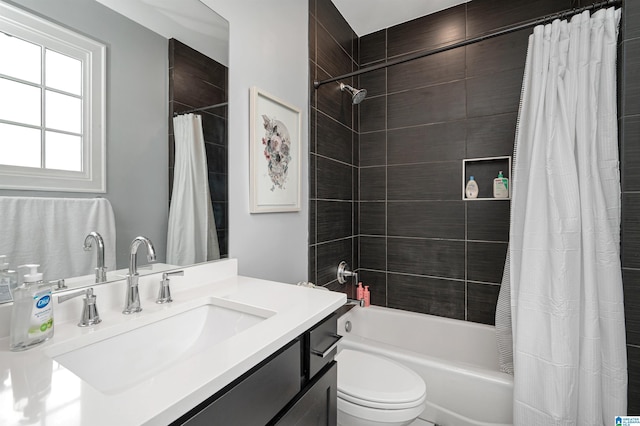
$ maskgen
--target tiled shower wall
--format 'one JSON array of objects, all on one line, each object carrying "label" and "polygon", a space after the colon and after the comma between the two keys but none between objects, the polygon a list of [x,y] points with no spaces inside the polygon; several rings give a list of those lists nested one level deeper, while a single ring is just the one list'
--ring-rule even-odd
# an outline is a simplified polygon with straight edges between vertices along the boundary
[{"label": "tiled shower wall", "polygon": [[[309,281],[335,289],[344,289],[351,295],[351,286],[341,287],[336,282],[336,271],[339,261],[346,260],[353,269],[357,268],[358,250],[357,212],[358,146],[357,109],[353,107],[347,94],[340,92],[338,83],[331,83],[316,91],[310,86],[310,178]],[[358,38],[330,0],[309,0],[310,72],[311,83],[315,80],[322,80],[357,70]],[[342,81],[347,84],[354,84],[352,79]]]},{"label": "tiled shower wall", "polygon": [[[339,260],[347,260],[371,287],[374,304],[492,324],[508,238],[509,205],[506,201],[461,201],[461,159],[512,154],[515,125],[529,29],[513,34],[361,76],[354,85],[368,89],[369,95],[359,108],[353,108],[332,83],[311,92],[311,155],[310,280],[352,294],[351,287],[340,287],[335,281],[335,269]],[[311,80],[320,80],[402,55],[432,48],[481,34],[502,26],[590,3],[595,0],[478,0],[362,37],[359,42],[330,0],[310,0],[310,58]],[[626,0],[623,10],[620,65],[620,119],[623,204],[622,252],[629,374],[629,414],[640,415],[640,201],[640,80],[640,1]]]},{"label": "tiled shower wall", "polygon": [[[175,39],[169,39],[169,133],[169,191],[170,198],[173,185],[174,145],[173,125],[172,121],[173,113],[227,102],[228,68],[212,59]],[[202,121],[209,175],[209,185],[221,257],[228,257],[228,189],[227,120],[227,106],[199,112]]]},{"label": "tiled shower wall", "polygon": [[[369,89],[369,96],[360,106],[359,265],[362,280],[371,285],[373,304],[483,323],[493,324],[495,310],[508,242],[509,218],[509,200],[462,201],[462,159],[512,155],[517,115],[529,29],[514,33],[360,76],[359,86]],[[360,66],[364,67],[471,38],[507,25],[577,6],[569,0],[519,1],[474,1],[367,35],[360,39]],[[506,164],[481,163],[483,178],[477,179],[481,192],[491,193],[492,180]]]}]

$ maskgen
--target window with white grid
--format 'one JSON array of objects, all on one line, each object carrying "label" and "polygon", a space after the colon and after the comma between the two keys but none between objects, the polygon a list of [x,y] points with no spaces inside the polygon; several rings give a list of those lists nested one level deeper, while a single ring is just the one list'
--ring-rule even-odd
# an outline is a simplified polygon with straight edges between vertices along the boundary
[{"label": "window with white grid", "polygon": [[91,192],[105,192],[105,137],[104,133],[105,71],[106,46],[75,32],[14,7],[0,3],[0,188],[13,189]]}]

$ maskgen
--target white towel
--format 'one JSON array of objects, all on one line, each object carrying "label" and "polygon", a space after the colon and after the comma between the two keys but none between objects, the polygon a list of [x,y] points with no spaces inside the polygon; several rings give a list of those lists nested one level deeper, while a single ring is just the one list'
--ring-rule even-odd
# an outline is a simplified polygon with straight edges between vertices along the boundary
[{"label": "white towel", "polygon": [[5,254],[12,270],[23,264],[39,264],[45,280],[49,281],[64,278],[94,274],[96,265],[96,244],[92,242],[92,250],[84,251],[83,246],[86,235],[93,231],[97,232],[102,236],[105,246],[105,265],[110,272],[116,269],[116,234],[114,213],[109,201],[103,198],[50,198],[28,197],[0,197],[0,255]]}]

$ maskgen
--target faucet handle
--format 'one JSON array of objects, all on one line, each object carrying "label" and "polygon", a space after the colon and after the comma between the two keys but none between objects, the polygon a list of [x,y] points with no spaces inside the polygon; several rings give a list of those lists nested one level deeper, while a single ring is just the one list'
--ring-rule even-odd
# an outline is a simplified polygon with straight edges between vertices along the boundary
[{"label": "faucet handle", "polygon": [[180,271],[166,272],[162,274],[162,279],[158,294],[158,297],[156,301],[159,304],[170,303],[173,301],[171,297],[170,290],[170,276],[184,276],[184,270],[178,270]]},{"label": "faucet handle", "polygon": [[337,279],[340,284],[345,284],[347,280],[345,279],[348,277],[354,277],[354,282],[357,283],[358,281],[358,274],[350,270],[348,265],[346,261],[341,261],[338,266],[337,273]]},{"label": "faucet handle", "polygon": [[79,327],[85,327],[95,325],[101,322],[96,303],[96,297],[93,293],[93,288],[86,289],[64,295],[58,297],[58,303],[62,303],[70,299],[83,295],[85,295],[82,314],[80,322],[78,324]]},{"label": "faucet handle", "polygon": [[68,288],[65,283],[65,279],[59,279],[57,280],[49,281],[48,283],[52,285],[56,285],[56,288],[53,290],[64,290]]}]

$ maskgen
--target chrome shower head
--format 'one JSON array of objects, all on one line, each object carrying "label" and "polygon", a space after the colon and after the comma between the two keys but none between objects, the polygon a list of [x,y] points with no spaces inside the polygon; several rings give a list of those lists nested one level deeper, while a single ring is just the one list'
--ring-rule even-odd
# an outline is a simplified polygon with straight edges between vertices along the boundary
[{"label": "chrome shower head", "polygon": [[356,89],[351,86],[341,83],[340,84],[340,89],[341,91],[345,91],[351,94],[352,98],[352,103],[355,105],[360,103],[366,97],[367,91],[366,89]]}]

